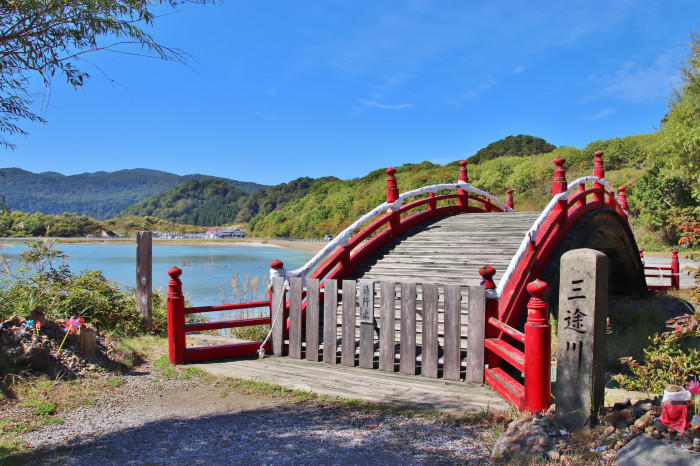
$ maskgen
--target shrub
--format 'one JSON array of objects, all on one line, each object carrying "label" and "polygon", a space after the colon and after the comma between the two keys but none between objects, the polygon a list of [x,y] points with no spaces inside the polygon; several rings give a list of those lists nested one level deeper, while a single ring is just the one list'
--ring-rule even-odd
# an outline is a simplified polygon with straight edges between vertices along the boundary
[{"label": "shrub", "polygon": [[[15,270],[5,261],[5,272],[0,275],[0,317],[7,317],[12,315],[27,316],[36,309],[40,309],[49,320],[62,320],[72,316],[81,317],[102,331],[121,336],[134,335],[145,331],[142,317],[136,306],[135,290],[131,288],[122,289],[117,282],[110,281],[104,277],[101,271],[85,271],[78,274],[72,273],[65,263],[65,253],[54,248],[52,242],[26,242],[27,247],[20,259],[20,267]],[[167,327],[164,297],[158,291],[153,293],[153,332],[164,333]]]},{"label": "shrub", "polygon": [[623,389],[661,393],[667,384],[675,384],[684,386],[697,375],[700,371],[700,313],[694,315],[687,315],[670,319],[666,324],[671,330],[649,338],[650,344],[644,351],[644,361],[640,363],[630,357],[621,359],[621,362],[629,367],[630,373],[613,376]]}]

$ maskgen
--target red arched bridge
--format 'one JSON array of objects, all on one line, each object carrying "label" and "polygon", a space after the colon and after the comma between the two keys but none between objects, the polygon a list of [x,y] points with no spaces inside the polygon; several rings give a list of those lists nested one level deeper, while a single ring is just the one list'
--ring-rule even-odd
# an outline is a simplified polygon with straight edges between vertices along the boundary
[{"label": "red arched bridge", "polygon": [[[469,184],[466,161],[460,162],[458,182],[429,186],[399,194],[394,168],[387,169],[387,200],[349,226],[300,269],[285,272],[278,260],[271,264],[272,287],[269,300],[218,306],[185,308],[179,268],[169,270],[168,321],[170,361],[175,364],[266,353],[386,371],[472,382],[485,382],[518,409],[531,411],[547,409],[550,402],[551,331],[547,313],[557,311],[560,256],[568,250],[587,247],[604,252],[610,258],[610,293],[618,295],[644,295],[647,291],[644,266],[628,221],[628,209],[624,185],[616,191],[605,181],[602,152],[596,152],[593,175],[567,183],[563,158],[555,158],[551,201],[541,213],[514,212],[512,190],[508,190],[506,203]],[[271,325],[266,340],[209,347],[186,348],[185,333],[255,325]],[[186,324],[188,314],[239,309],[261,309],[261,317]],[[675,250],[671,267],[654,268],[649,276],[671,280],[667,287],[678,287],[678,259]]]}]

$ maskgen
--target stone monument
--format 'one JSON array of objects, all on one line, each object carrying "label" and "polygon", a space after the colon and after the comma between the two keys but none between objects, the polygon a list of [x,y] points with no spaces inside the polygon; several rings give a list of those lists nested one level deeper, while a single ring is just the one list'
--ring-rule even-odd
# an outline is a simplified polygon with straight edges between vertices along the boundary
[{"label": "stone monument", "polygon": [[557,415],[561,423],[572,430],[580,429],[593,423],[604,400],[606,349],[605,341],[608,295],[609,259],[604,253],[591,249],[579,249],[566,252],[561,258],[558,321],[557,362],[557,378],[553,388]]}]

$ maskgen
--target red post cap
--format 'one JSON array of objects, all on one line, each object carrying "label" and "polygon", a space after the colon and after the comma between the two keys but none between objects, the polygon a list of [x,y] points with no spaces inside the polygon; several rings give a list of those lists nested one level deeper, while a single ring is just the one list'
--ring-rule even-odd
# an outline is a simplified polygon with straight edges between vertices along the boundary
[{"label": "red post cap", "polygon": [[274,269],[278,269],[283,267],[284,263],[277,259],[270,263],[270,268]]},{"label": "red post cap", "polygon": [[481,285],[488,290],[489,289],[496,289],[495,284],[493,280],[493,276],[495,275],[496,270],[491,266],[487,265],[480,268],[478,272],[482,278]]},{"label": "red post cap", "polygon": [[386,171],[387,175],[392,176],[395,174],[396,170],[394,167],[390,167],[386,169]]},{"label": "red post cap", "polygon": [[528,284],[526,288],[528,292],[532,297],[536,298],[541,299],[548,290],[548,286],[546,282],[536,279]]},{"label": "red post cap", "polygon": [[172,279],[177,280],[182,274],[182,270],[176,266],[175,266],[168,270],[169,275]]}]

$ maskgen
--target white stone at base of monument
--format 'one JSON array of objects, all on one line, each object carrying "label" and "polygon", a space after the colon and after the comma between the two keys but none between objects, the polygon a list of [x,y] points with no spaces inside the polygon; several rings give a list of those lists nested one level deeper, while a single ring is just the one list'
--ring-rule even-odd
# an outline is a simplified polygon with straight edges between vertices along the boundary
[{"label": "white stone at base of monument", "polygon": [[571,430],[580,429],[592,423],[604,401],[604,394],[606,354],[605,336],[607,312],[609,263],[607,255],[592,249],[578,249],[567,252],[561,257],[558,320],[557,361],[557,370],[556,383],[553,387],[558,421]]}]

